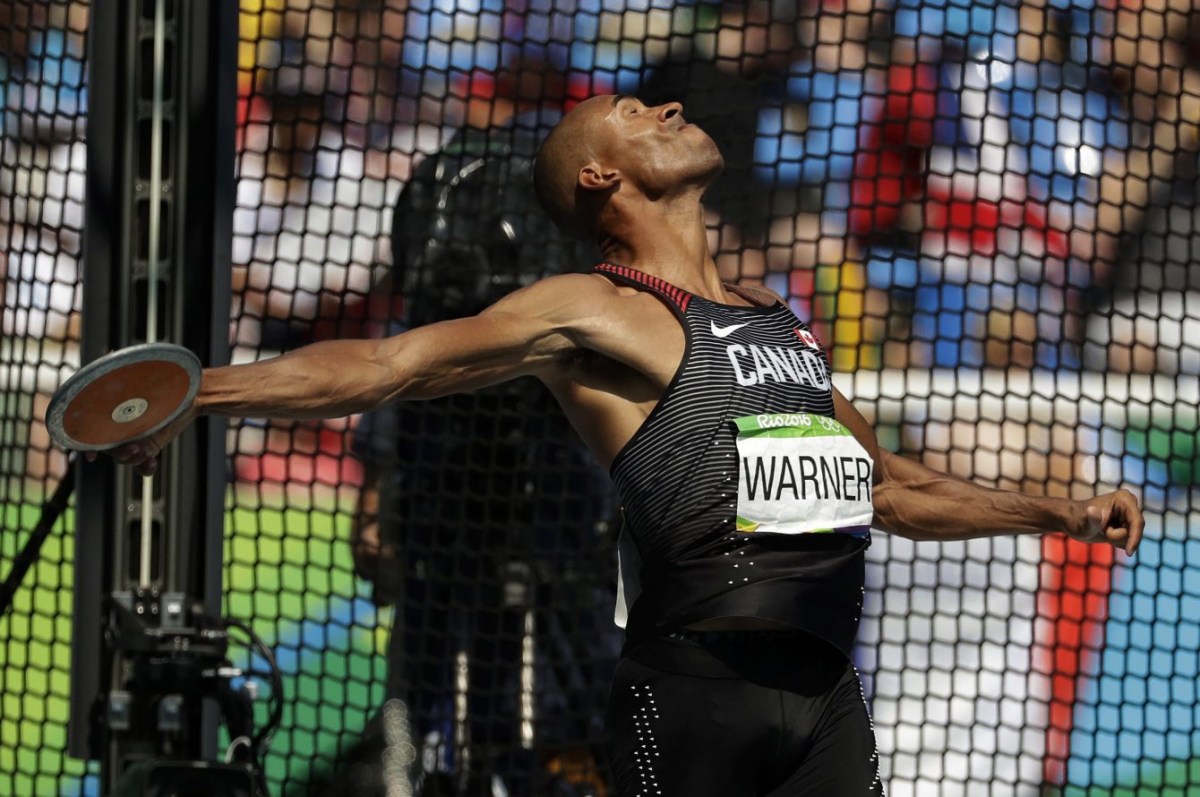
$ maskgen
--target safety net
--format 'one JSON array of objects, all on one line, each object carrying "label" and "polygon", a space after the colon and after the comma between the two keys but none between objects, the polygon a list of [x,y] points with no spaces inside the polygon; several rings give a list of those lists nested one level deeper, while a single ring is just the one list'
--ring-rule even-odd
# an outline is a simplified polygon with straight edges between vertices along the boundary
[{"label": "safety net", "polygon": [[[1051,534],[933,544],[874,533],[856,661],[872,717],[888,795],[1186,795],[1199,792],[1200,544],[1191,533],[1200,438],[1200,298],[1195,190],[1200,108],[1200,22],[1191,0],[693,0],[241,0],[231,330],[235,362],[249,362],[332,337],[379,337],[469,314],[544,276],[590,269],[599,254],[558,234],[537,206],[531,183],[532,154],[562,113],[594,94],[629,94],[652,106],[673,101],[718,144],[726,166],[705,197],[710,248],[725,282],[766,286],[785,298],[831,361],[835,383],[873,424],[883,446],[958,477],[1038,495],[1081,498],[1125,486],[1144,503],[1149,527],[1136,557]],[[273,794],[612,794],[603,753],[604,700],[622,636],[613,624],[620,507],[610,484],[539,384],[524,382],[329,422],[236,421],[231,427],[224,612],[247,623],[269,646],[283,675],[284,711],[266,761]],[[0,74],[4,95],[0,204],[5,284],[2,565],[3,576],[64,467],[40,425],[49,389],[76,364],[82,150],[84,6],[16,2],[0,8]],[[78,793],[83,765],[63,757],[71,540],[59,527],[0,627],[0,794]],[[781,379],[769,360],[745,360],[757,379]]]},{"label": "safety net", "polygon": [[7,583],[18,568],[18,554],[32,538],[46,536],[39,561],[31,562],[18,590],[4,593],[6,611],[0,617],[0,793],[16,795],[78,793],[86,765],[65,757],[74,563],[71,516],[42,524],[43,505],[52,499],[66,471],[67,455],[52,448],[44,422],[47,403],[57,383],[79,365],[79,354],[86,116],[85,63],[88,17],[85,3],[17,0],[0,5],[0,277],[3,281],[3,304],[0,316],[0,577]]}]

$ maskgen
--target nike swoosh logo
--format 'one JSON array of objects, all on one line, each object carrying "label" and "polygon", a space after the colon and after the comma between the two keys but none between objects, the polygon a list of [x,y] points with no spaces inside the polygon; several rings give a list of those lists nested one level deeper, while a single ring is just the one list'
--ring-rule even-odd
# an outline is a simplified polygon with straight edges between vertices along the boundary
[{"label": "nike swoosh logo", "polygon": [[715,322],[710,320],[710,326],[712,334],[719,338],[724,338],[741,328],[748,325],[749,322],[741,323],[723,327],[718,327]]}]

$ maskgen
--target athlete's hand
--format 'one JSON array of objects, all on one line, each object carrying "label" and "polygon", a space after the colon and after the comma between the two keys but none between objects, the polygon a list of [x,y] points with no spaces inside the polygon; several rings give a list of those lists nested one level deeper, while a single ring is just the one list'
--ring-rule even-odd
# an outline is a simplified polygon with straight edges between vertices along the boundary
[{"label": "athlete's hand", "polygon": [[1083,511],[1074,529],[1067,529],[1071,537],[1086,542],[1107,542],[1131,555],[1135,552],[1142,538],[1145,525],[1143,514],[1136,498],[1127,490],[1123,489],[1082,502]]},{"label": "athlete's hand", "polygon": [[[161,451],[184,430],[197,416],[193,405],[166,427],[154,434],[140,440],[119,447],[107,452],[118,464],[132,465],[137,473],[143,476],[151,476],[156,471]],[[92,462],[97,456],[95,452],[89,452],[87,459]]]}]

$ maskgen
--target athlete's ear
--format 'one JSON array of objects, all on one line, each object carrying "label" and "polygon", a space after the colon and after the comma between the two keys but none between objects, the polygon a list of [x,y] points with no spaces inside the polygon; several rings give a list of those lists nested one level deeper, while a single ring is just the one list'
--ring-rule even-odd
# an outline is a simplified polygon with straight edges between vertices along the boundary
[{"label": "athlete's ear", "polygon": [[619,181],[619,172],[614,169],[606,169],[596,162],[592,162],[582,167],[578,176],[578,186],[587,191],[607,191],[616,186]]}]

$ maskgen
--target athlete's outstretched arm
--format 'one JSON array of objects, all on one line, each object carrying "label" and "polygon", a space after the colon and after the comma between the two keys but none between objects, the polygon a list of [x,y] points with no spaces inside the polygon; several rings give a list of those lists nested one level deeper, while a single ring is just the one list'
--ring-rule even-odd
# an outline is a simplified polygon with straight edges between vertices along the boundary
[{"label": "athlete's outstretched arm", "polygon": [[194,418],[205,414],[296,419],[335,418],[366,411],[395,400],[432,398],[478,389],[526,375],[538,375],[553,366],[563,354],[576,348],[572,322],[589,314],[577,304],[587,299],[588,278],[571,275],[548,279],[507,296],[477,316],[427,325],[387,339],[326,341],[306,346],[280,357],[249,364],[205,369],[194,405],[183,418],[152,437],[112,452],[118,463],[137,465],[142,472],[152,471],[158,452]]},{"label": "athlete's outstretched arm", "polygon": [[868,423],[843,395],[835,391],[835,414],[875,459],[876,474],[873,498],[876,525],[913,540],[961,540],[1008,534],[1061,532],[1086,542],[1107,542],[1132,554],[1138,548],[1144,528],[1144,519],[1135,497],[1125,489],[1083,501],[1037,496],[989,488],[934,470],[880,448]]}]

